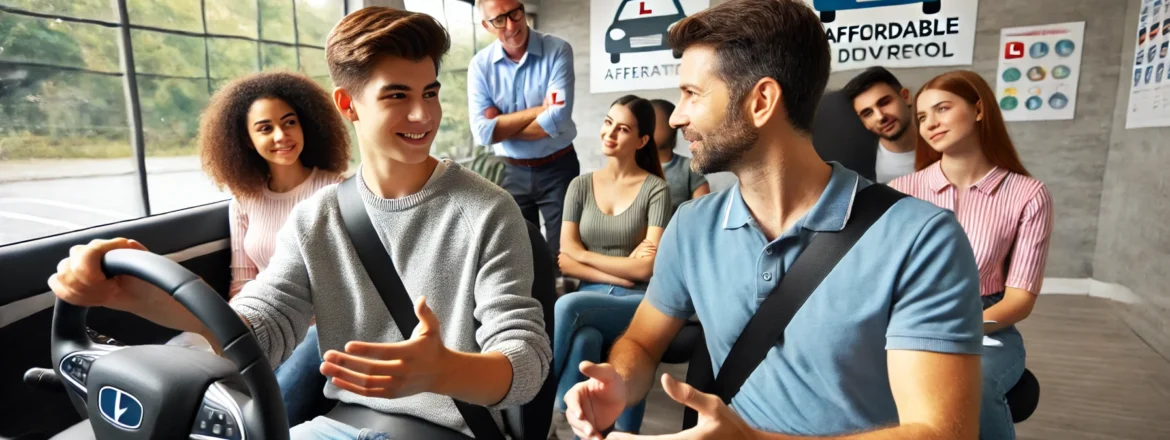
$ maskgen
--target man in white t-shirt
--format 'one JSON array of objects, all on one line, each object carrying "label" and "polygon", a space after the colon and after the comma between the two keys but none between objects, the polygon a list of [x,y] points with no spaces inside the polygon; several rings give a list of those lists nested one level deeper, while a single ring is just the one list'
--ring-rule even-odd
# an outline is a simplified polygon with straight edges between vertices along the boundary
[{"label": "man in white t-shirt", "polygon": [[915,172],[915,150],[919,136],[915,120],[912,116],[910,105],[910,91],[901,85],[895,76],[883,67],[877,66],[865,70],[847,83],[843,90],[847,98],[852,101],[853,108],[867,129],[879,136],[875,165],[876,182],[887,183],[895,178]]}]

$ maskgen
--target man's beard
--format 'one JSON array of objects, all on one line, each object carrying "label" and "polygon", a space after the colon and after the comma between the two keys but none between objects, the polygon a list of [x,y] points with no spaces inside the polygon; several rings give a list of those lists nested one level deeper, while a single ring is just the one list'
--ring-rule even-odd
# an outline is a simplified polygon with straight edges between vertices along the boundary
[{"label": "man's beard", "polygon": [[741,163],[744,155],[754,147],[759,138],[758,132],[746,119],[741,108],[734,104],[729,106],[727,114],[717,125],[720,129],[706,136],[699,135],[688,127],[683,130],[685,138],[694,142],[701,142],[701,147],[692,151],[693,157],[691,163],[692,171],[703,175],[720,172],[730,171]]},{"label": "man's beard", "polygon": [[901,128],[899,129],[891,135],[879,134],[879,136],[886,140],[891,141],[897,141],[901,139],[907,132],[910,127],[910,124],[903,124],[900,120],[895,124],[901,124]]}]

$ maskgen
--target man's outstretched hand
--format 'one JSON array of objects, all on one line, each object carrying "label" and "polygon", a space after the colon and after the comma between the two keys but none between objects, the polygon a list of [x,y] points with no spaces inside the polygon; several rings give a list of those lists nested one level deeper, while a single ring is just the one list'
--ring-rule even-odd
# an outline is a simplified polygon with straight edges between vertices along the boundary
[{"label": "man's outstretched hand", "polygon": [[668,395],[674,400],[697,411],[698,419],[696,427],[674,434],[658,436],[645,436],[614,432],[608,435],[605,439],[622,440],[653,439],[666,440],[698,439],[705,440],[741,440],[756,439],[755,432],[717,396],[700,392],[688,384],[679,382],[669,375],[664,373],[662,380],[663,386]]},{"label": "man's outstretched hand", "polygon": [[405,397],[425,392],[433,392],[445,370],[451,363],[446,360],[453,354],[441,341],[438,318],[427,305],[425,296],[415,302],[415,313],[419,321],[409,340],[395,343],[377,343],[354,341],[347,343],[344,352],[333,350],[326,352],[320,370],[337,387],[366,397],[391,398]]},{"label": "man's outstretched hand", "polygon": [[565,398],[567,420],[575,435],[583,439],[598,440],[602,439],[602,432],[612,426],[625,408],[627,400],[627,385],[620,375],[610,364],[596,364],[584,360],[579,366],[580,371],[590,379],[575,385],[567,392]]}]

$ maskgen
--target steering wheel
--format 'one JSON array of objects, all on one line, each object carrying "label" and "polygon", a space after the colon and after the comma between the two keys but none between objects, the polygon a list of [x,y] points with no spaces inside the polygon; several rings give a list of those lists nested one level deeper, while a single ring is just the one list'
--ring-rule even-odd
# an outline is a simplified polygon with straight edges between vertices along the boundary
[{"label": "steering wheel", "polygon": [[288,440],[289,432],[286,412],[274,374],[255,337],[238,316],[214,290],[191,272],[165,257],[139,250],[121,249],[108,252],[102,260],[102,269],[107,277],[126,275],[142,279],[170,294],[207,326],[224,347],[222,357],[206,352],[176,346],[154,345],[123,347],[93,343],[87,335],[86,316],[88,309],[57,300],[52,321],[52,356],[54,368],[65,384],[71,401],[79,413],[90,420],[97,439],[159,439]]}]

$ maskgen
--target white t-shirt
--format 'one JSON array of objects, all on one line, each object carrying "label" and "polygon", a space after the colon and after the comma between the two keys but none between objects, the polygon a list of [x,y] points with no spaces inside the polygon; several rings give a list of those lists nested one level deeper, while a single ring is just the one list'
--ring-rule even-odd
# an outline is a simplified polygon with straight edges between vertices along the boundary
[{"label": "white t-shirt", "polygon": [[879,141],[877,148],[878,152],[875,165],[875,176],[878,183],[887,183],[898,177],[911,174],[915,172],[915,150],[899,153],[892,152],[883,147]]}]

